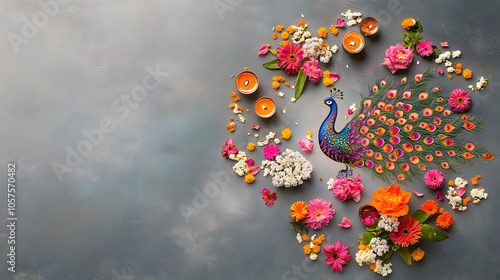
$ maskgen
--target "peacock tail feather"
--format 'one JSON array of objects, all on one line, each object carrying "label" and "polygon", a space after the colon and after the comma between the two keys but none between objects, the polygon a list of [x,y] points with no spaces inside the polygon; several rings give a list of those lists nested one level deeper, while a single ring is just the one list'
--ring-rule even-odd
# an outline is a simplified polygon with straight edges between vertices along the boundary
[{"label": "peacock tail feather", "polygon": [[484,146],[459,138],[463,134],[481,130],[482,120],[473,115],[458,113],[449,109],[447,99],[440,96],[444,91],[438,87],[428,88],[428,82],[435,77],[427,70],[424,74],[417,74],[414,79],[403,78],[399,82],[392,79],[379,79],[376,84],[369,89],[368,97],[363,96],[358,110],[349,124],[339,133],[335,132],[334,125],[336,113],[332,124],[332,111],[320,129],[320,147],[326,155],[337,161],[343,162],[349,166],[367,169],[375,176],[389,182],[391,179],[413,182],[412,178],[420,178],[425,170],[436,169],[446,173],[461,173],[460,167],[466,164],[472,164],[475,157],[485,161],[495,158]]}]

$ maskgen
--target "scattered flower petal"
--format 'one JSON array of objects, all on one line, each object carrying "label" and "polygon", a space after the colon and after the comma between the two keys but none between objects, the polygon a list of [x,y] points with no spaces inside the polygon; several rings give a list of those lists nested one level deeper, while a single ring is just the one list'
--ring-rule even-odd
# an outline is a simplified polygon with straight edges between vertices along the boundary
[{"label": "scattered flower petal", "polygon": [[444,199],[443,195],[441,191],[442,190],[438,190],[436,193],[436,197],[439,201],[443,201]]},{"label": "scattered flower petal", "polygon": [[339,74],[335,73],[330,73],[329,78],[333,80],[335,82],[340,78]]},{"label": "scattered flower petal", "polygon": [[464,188],[457,188],[456,191],[457,195],[461,197],[466,191],[466,187],[462,187]]},{"label": "scattered flower petal", "polygon": [[337,21],[336,28],[339,28],[344,27],[345,23],[345,20],[343,19],[338,19]]},{"label": "scattered flower petal", "polygon": [[253,129],[258,130],[260,126],[259,125],[255,125],[255,123],[253,123],[251,127]]},{"label": "scattered flower petal", "polygon": [[260,48],[258,52],[258,55],[262,55],[267,53],[269,50],[270,45],[268,44],[263,44]]},{"label": "scattered flower petal", "polygon": [[424,194],[416,192],[417,191],[412,190],[412,193],[419,197],[423,196]]},{"label": "scattered flower petal", "polygon": [[441,42],[441,46],[444,47],[448,47],[448,42]]},{"label": "scattered flower petal", "polygon": [[339,226],[346,228],[350,228],[352,225],[351,221],[348,218],[344,217],[343,217],[341,225],[340,223]]},{"label": "scattered flower petal", "polygon": [[444,75],[444,70],[440,67],[438,69],[438,73],[442,75],[443,73]]}]

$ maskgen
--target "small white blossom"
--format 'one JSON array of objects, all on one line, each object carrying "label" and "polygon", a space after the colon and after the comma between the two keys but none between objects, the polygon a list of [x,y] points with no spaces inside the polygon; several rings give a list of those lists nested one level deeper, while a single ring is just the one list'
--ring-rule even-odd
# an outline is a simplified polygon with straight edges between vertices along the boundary
[{"label": "small white blossom", "polygon": [[286,114],[286,109],[283,109],[283,114]]},{"label": "small white blossom", "polygon": [[461,56],[461,51],[459,50],[454,51],[452,52],[452,56],[453,58],[457,58]]},{"label": "small white blossom", "polygon": [[449,200],[449,204],[451,205],[453,210],[458,209],[456,210],[463,211],[467,210],[467,207],[462,205],[462,199],[461,197],[457,195],[456,191],[453,187],[449,187],[447,194],[445,197]]},{"label": "small white blossom", "polygon": [[342,16],[347,18],[349,20],[346,24],[349,26],[351,26],[361,22],[361,18],[362,14],[359,12],[351,12],[351,10],[349,10],[341,14]]},{"label": "small white blossom", "polygon": [[468,88],[472,91],[474,91],[474,86],[473,85],[469,85]]},{"label": "small white blossom", "polygon": [[375,264],[376,264],[376,268],[374,269],[374,273],[375,272],[383,276],[383,277],[387,276],[387,275],[392,273],[392,268],[391,270],[392,263],[387,263],[383,265],[381,260],[377,260]]},{"label": "small white blossom", "polygon": [[239,109],[242,109],[235,103],[233,103],[235,106],[233,110],[233,113],[235,114],[239,114],[243,111]]},{"label": "small white blossom", "polygon": [[347,21],[346,25],[347,23],[347,26],[351,26],[356,24],[358,22],[355,20],[351,20]]},{"label": "small white blossom", "polygon": [[396,232],[398,231],[399,223],[400,225],[399,220],[397,217],[393,217],[382,214],[378,223],[378,227],[387,231],[388,232]]},{"label": "small white blossom", "polygon": [[420,63],[420,61],[417,61],[417,65],[421,64]]},{"label": "small white blossom", "polygon": [[255,134],[254,137],[257,138],[259,137],[259,134]]},{"label": "small white blossom", "polygon": [[454,184],[457,188],[461,188],[466,187],[467,183],[468,184],[467,180],[462,179],[464,178],[458,177],[454,180]]},{"label": "small white blossom", "polygon": [[481,76],[479,79],[479,80],[476,84],[476,90],[484,90],[482,89],[486,86],[487,82],[487,79],[485,77]]},{"label": "small white blossom", "polygon": [[377,256],[373,251],[369,249],[364,249],[366,250],[359,250],[356,254],[356,261],[361,267],[363,264],[364,263],[374,263]]},{"label": "small white blossom", "polygon": [[293,96],[291,99],[291,102],[295,102],[296,100],[295,96],[294,98]]},{"label": "small white blossom", "polygon": [[447,60],[445,63],[445,66],[448,67],[452,66],[453,65],[451,61]]},{"label": "small white blossom", "polygon": [[313,261],[317,259],[317,254],[313,253],[310,254],[310,259]]},{"label": "small white blossom", "polygon": [[296,236],[297,241],[298,239],[298,241],[300,245],[303,241],[302,237],[301,236],[300,232],[298,232]]},{"label": "small white blossom", "polygon": [[481,199],[487,199],[488,195],[485,191],[484,189],[475,188],[470,191],[470,193],[471,195],[474,200],[473,202],[475,203],[479,203]]},{"label": "small white blossom", "polygon": [[369,245],[373,252],[377,254],[378,256],[382,256],[387,252],[390,250],[389,246],[386,240],[379,237],[375,237],[377,238],[372,238]]},{"label": "small white blossom", "polygon": [[277,145],[281,143],[281,140],[277,138],[274,139],[275,144],[277,144]]},{"label": "small white blossom", "polygon": [[249,168],[246,162],[244,161],[247,159],[240,159],[233,167],[233,171],[240,176],[243,176],[247,174],[249,170]]},{"label": "small white blossom", "polygon": [[238,116],[240,120],[240,122],[245,123],[245,117],[243,115],[239,114],[238,115]]},{"label": "small white blossom", "polygon": [[337,45],[333,45],[330,50],[331,50],[332,53],[336,53],[338,51],[339,47]]},{"label": "small white blossom", "polygon": [[447,72],[449,73],[453,73],[455,69],[453,68],[455,67],[447,67]]},{"label": "small white blossom", "polygon": [[328,186],[328,190],[332,190],[333,189],[333,185],[335,181],[333,178],[330,178],[327,183]]},{"label": "small white blossom", "polygon": [[279,92],[278,95],[283,98],[284,94],[284,92]]}]

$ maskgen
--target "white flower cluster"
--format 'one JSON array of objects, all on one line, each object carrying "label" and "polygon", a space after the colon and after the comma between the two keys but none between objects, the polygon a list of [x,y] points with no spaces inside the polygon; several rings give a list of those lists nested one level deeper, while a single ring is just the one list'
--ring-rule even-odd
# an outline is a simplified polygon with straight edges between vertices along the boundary
[{"label": "white flower cluster", "polygon": [[261,164],[261,169],[262,169],[264,173],[263,174],[264,177],[268,176],[270,172],[270,170],[266,168],[269,164],[270,166],[271,161],[266,159],[267,160],[263,160]]},{"label": "white flower cluster", "polygon": [[477,90],[483,90],[487,83],[487,78],[486,78],[483,76],[481,76],[476,84],[476,85],[475,89],[472,85],[469,85],[469,87],[472,91]]},{"label": "white flower cluster", "polygon": [[359,12],[351,12],[351,10],[349,10],[341,14],[343,16],[347,18],[348,20],[346,24],[348,25],[346,26],[351,26],[361,22],[361,18],[362,14]]},{"label": "white flower cluster", "polygon": [[297,29],[293,34],[292,41],[293,39],[293,43],[300,43],[304,42],[304,40],[311,37],[311,33],[310,32],[305,30],[306,29],[308,25],[306,24],[303,26],[296,27],[298,26],[292,26],[292,27]]},{"label": "white flower cluster", "polygon": [[333,45],[330,49],[332,53],[337,53],[337,52],[339,48],[337,45]]},{"label": "white flower cluster", "polygon": [[449,189],[446,196],[445,196],[449,201],[449,203],[452,207],[452,209],[456,209],[460,211],[464,211],[467,210],[467,206],[463,206],[462,203],[462,199],[461,197],[457,195],[456,191],[453,187],[449,187]]},{"label": "white flower cluster", "polygon": [[391,217],[384,214],[382,214],[378,223],[378,227],[388,232],[397,232],[400,223],[398,218],[396,217]]},{"label": "white flower cluster", "polygon": [[328,186],[328,190],[332,190],[333,189],[333,185],[335,181],[333,178],[330,178],[327,183]]},{"label": "white flower cluster", "polygon": [[233,167],[233,171],[240,176],[243,176],[247,174],[249,170],[249,168],[246,162],[247,158],[246,153],[242,151],[238,151],[238,153],[236,154],[231,154],[229,155],[229,159],[237,161],[237,162]]},{"label": "white flower cluster", "polygon": [[278,95],[282,98],[283,98],[285,93],[283,92],[279,92]]},{"label": "white flower cluster", "polygon": [[454,67],[448,67],[446,68],[448,73],[453,73],[455,69]]},{"label": "white flower cluster", "polygon": [[376,263],[376,268],[374,269],[374,273],[375,272],[383,276],[383,277],[387,276],[387,275],[392,273],[392,268],[391,270],[392,263],[387,263],[382,265],[382,261],[381,260],[377,260]]},{"label": "white flower cluster", "polygon": [[272,182],[275,187],[283,187],[281,186],[290,187],[295,187],[302,184],[304,180],[309,179],[313,170],[313,166],[310,162],[306,160],[304,156],[298,152],[295,152],[290,149],[285,149],[287,150],[280,155],[276,156],[275,161],[271,161],[270,166],[270,173],[272,176]]},{"label": "white flower cluster", "polygon": [[454,185],[458,188],[463,188],[467,186],[468,182],[462,178],[460,177],[456,177],[454,181]]},{"label": "white flower cluster", "polygon": [[327,64],[332,56],[332,52],[331,48],[327,45],[323,43],[323,39],[321,38],[314,37],[312,38],[306,39],[304,44],[302,48],[303,48],[304,52],[304,57],[311,58],[319,59],[320,61]]},{"label": "white flower cluster", "polygon": [[241,110],[240,109],[240,108],[237,103],[232,103],[232,105],[234,105],[233,113],[235,114],[239,114],[243,111]]},{"label": "white flower cluster", "polygon": [[451,53],[450,51],[446,51],[446,52],[440,54],[438,58],[435,59],[435,63],[439,64],[450,59],[451,57]]},{"label": "white flower cluster", "polygon": [[461,56],[461,51],[459,50],[455,50],[457,51],[452,51],[452,56],[453,58],[457,58]]},{"label": "white flower cluster", "polygon": [[379,237],[375,238],[372,238],[369,245],[373,252],[379,256],[384,256],[382,255],[389,251],[389,246],[386,240]]},{"label": "white flower cluster", "polygon": [[451,67],[453,65],[451,61],[447,60],[445,63],[446,68],[447,67]]},{"label": "white flower cluster", "polygon": [[265,139],[263,140],[259,140],[257,144],[258,146],[262,147],[268,145],[271,139],[273,139],[276,135],[276,133],[274,132],[269,132],[269,134],[265,136]]},{"label": "white flower cluster", "polygon": [[482,189],[477,188],[473,188],[470,192],[471,195],[474,200],[473,202],[475,203],[479,203],[481,199],[487,199],[488,195],[485,191],[485,190],[481,188]]},{"label": "white flower cluster", "polygon": [[242,114],[238,114],[238,115],[240,122],[245,123],[245,118]]},{"label": "white flower cluster", "polygon": [[376,259],[377,255],[371,250],[367,249],[365,250],[359,250],[356,254],[356,260],[360,267],[361,265],[362,267],[363,263],[374,263]]}]

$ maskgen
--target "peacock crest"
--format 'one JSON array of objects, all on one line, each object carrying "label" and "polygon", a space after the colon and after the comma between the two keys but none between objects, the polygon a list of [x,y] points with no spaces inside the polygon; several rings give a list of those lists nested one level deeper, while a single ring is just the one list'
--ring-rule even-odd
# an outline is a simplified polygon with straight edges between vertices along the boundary
[{"label": "peacock crest", "polygon": [[399,82],[392,79],[381,79],[369,89],[368,97],[362,96],[361,103],[351,121],[338,133],[334,128],[338,110],[335,98],[343,98],[343,92],[336,88],[331,91],[331,96],[323,101],[330,107],[330,112],[319,129],[319,141],[321,150],[333,160],[344,163],[348,166],[368,169],[375,176],[389,182],[392,179],[413,182],[412,178],[419,178],[425,170],[436,169],[448,173],[459,173],[461,165],[473,163],[474,157],[486,161],[495,158],[485,147],[458,137],[463,134],[481,130],[482,120],[473,115],[454,112],[448,108],[448,100],[440,96],[444,91],[438,87],[428,88],[428,82],[435,77],[428,71],[423,74],[417,74],[414,79],[402,78]]}]

